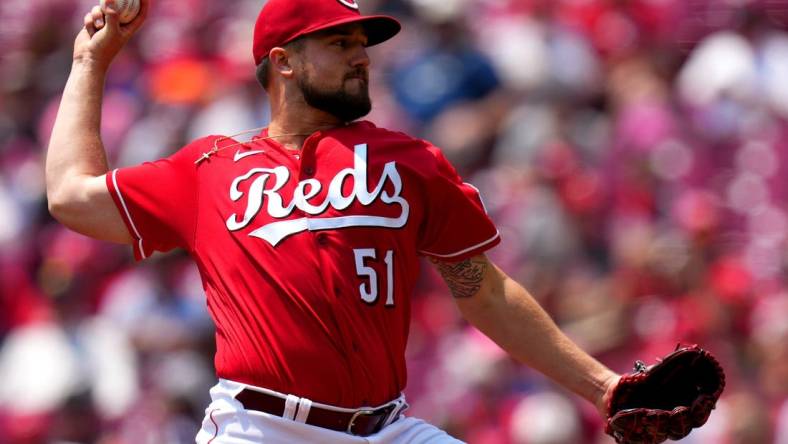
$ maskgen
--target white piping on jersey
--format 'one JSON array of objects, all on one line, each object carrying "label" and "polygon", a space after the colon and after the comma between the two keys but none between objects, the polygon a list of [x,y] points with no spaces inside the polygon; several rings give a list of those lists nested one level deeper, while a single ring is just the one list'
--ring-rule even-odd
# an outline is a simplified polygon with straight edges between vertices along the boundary
[{"label": "white piping on jersey", "polygon": [[142,259],[146,258],[145,252],[143,246],[143,240],[133,220],[120,190],[117,180],[117,175],[118,169],[114,169],[112,173],[112,179],[115,191],[120,201],[129,222],[133,230],[135,235],[138,240],[138,246]]},{"label": "white piping on jersey", "polygon": [[468,186],[477,192],[478,197],[483,209],[486,215],[488,212],[485,204],[483,199],[482,199],[480,190],[476,187],[468,182],[464,182],[465,185]]},{"label": "white piping on jersey", "polygon": [[234,158],[234,162],[237,162],[246,157],[258,154],[261,154],[265,152],[260,150],[259,150],[244,152],[238,150],[235,154]]},{"label": "white piping on jersey", "polygon": [[473,250],[484,246],[495,241],[496,239],[500,237],[500,232],[496,229],[496,234],[491,238],[487,240],[457,252],[445,255],[427,252],[428,251],[419,251],[424,254],[440,258],[450,258],[454,257],[459,256]]}]

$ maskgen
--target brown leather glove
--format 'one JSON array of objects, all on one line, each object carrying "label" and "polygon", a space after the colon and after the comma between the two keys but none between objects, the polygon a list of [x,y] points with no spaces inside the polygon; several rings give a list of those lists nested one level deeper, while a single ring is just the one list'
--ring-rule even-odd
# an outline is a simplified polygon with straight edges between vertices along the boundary
[{"label": "brown leather glove", "polygon": [[725,377],[722,367],[711,353],[694,345],[690,347],[678,348],[650,368],[641,361],[636,361],[634,373],[622,376],[618,384],[614,389],[608,407],[608,418],[605,431],[616,439],[618,444],[658,444],[668,439],[677,440],[687,436],[693,428],[699,427],[706,422],[725,386]]}]

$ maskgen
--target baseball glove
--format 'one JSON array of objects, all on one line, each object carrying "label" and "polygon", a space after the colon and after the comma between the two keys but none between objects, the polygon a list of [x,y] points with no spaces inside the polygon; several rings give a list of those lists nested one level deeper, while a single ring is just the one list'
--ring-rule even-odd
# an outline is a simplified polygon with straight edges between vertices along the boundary
[{"label": "baseball glove", "polygon": [[725,376],[722,368],[712,354],[695,345],[677,349],[649,368],[641,361],[636,361],[634,373],[622,376],[618,384],[614,389],[608,405],[608,418],[605,431],[620,444],[658,444],[668,439],[677,440],[687,436],[693,428],[699,427],[706,422],[725,386]]}]

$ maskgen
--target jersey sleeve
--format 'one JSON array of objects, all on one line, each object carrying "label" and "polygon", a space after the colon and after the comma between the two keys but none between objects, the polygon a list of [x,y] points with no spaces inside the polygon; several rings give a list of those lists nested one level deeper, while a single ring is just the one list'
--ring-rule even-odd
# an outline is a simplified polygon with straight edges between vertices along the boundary
[{"label": "jersey sleeve", "polygon": [[201,149],[208,152],[209,138],[205,138],[188,145],[169,157],[131,167],[117,169],[109,172],[106,176],[107,186],[122,218],[135,241],[133,246],[135,259],[140,260],[147,258],[155,251],[165,252],[180,247],[190,251],[193,247],[199,194],[196,160]]},{"label": "jersey sleeve", "polygon": [[500,234],[487,213],[478,190],[470,184],[463,182],[454,168],[437,148],[428,147],[436,161],[435,170],[427,179],[425,219],[422,225],[422,230],[418,248],[420,253],[441,260],[453,262],[464,260],[482,253],[500,243]]}]

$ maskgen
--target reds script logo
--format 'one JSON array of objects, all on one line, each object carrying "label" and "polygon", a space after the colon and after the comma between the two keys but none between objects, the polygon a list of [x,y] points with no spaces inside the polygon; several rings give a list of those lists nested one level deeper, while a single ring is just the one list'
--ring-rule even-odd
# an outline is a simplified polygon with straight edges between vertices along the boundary
[{"label": "reds script logo", "polygon": [[[400,216],[395,218],[369,215],[359,215],[323,218],[312,218],[308,217],[273,222],[255,229],[249,236],[260,238],[274,246],[290,235],[305,231],[317,231],[351,227],[367,227],[400,228],[407,223],[409,212],[409,203],[401,196],[402,182],[394,161],[386,163],[376,187],[372,190],[367,189],[367,144],[361,144],[354,147],[355,158],[353,168],[342,169],[330,182],[325,200],[319,204],[308,202],[322,191],[322,184],[316,179],[307,179],[299,182],[295,190],[292,202],[286,204],[279,192],[290,179],[289,170],[283,166],[272,168],[255,168],[234,180],[230,190],[230,199],[235,202],[239,201],[245,194],[238,189],[241,183],[248,180],[253,180],[248,190],[247,206],[242,218],[235,213],[227,219],[226,226],[231,231],[238,231],[249,225],[265,204],[268,214],[275,219],[283,219],[289,217],[296,208],[312,216],[319,216],[330,206],[339,211],[347,209],[356,200],[366,207],[378,200],[390,206],[400,206]],[[342,186],[348,177],[353,177],[354,185],[349,195],[343,195]],[[383,189],[387,182],[393,185],[393,194]]]},{"label": "reds script logo", "polygon": [[336,0],[338,1],[342,4],[352,9],[358,10],[359,9],[359,5],[357,4],[355,0]]}]

